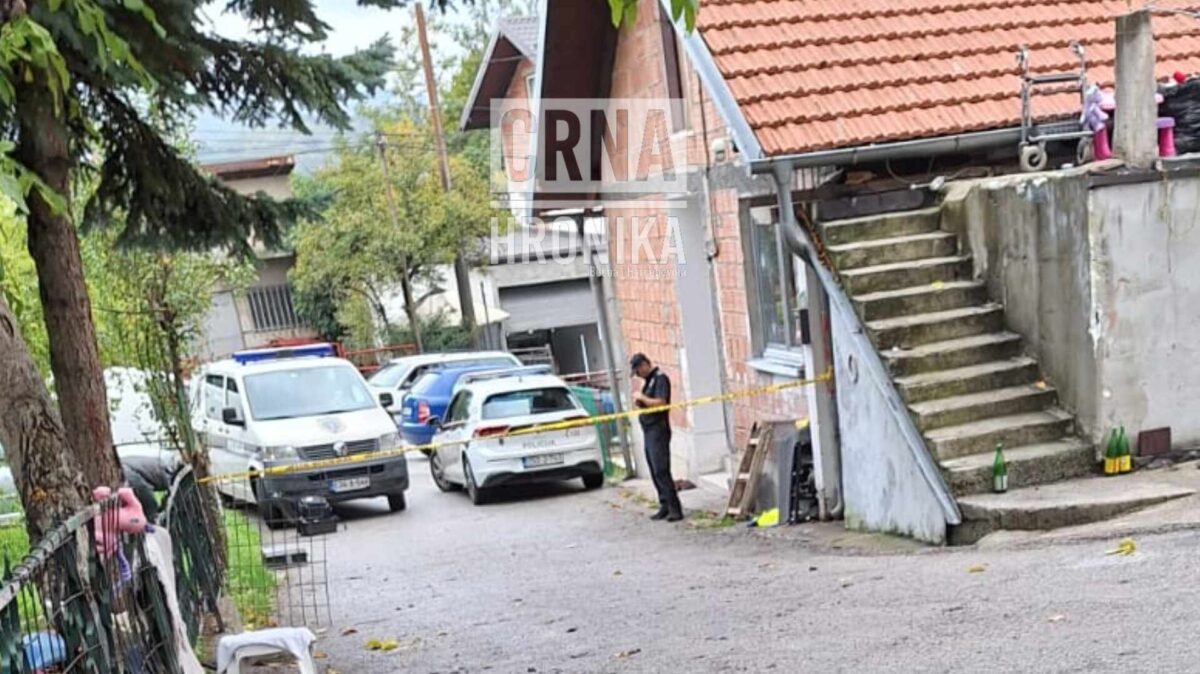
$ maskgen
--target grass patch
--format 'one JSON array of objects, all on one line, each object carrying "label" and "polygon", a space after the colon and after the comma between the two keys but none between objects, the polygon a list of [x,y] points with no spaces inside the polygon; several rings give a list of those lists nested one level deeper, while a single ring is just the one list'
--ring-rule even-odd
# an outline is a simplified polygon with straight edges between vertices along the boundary
[{"label": "grass patch", "polygon": [[721,529],[735,526],[737,523],[735,519],[728,515],[721,516],[716,513],[705,511],[694,513],[691,517],[688,522],[689,527],[695,529]]},{"label": "grass patch", "polygon": [[29,551],[30,545],[23,521],[9,526],[0,527],[0,559],[4,560],[11,565],[15,565],[23,559]]},{"label": "grass patch", "polygon": [[261,549],[261,537],[257,526],[249,521],[244,514],[231,510],[224,510],[223,515],[228,564],[226,586],[247,630],[268,625],[275,610],[277,585],[276,575],[264,565]]}]

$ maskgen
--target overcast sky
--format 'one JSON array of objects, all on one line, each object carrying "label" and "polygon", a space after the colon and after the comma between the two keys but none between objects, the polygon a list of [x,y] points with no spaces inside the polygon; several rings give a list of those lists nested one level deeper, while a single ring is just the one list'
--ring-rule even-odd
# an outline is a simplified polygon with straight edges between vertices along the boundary
[{"label": "overcast sky", "polygon": [[[262,129],[247,129],[221,119],[210,113],[204,113],[197,117],[194,138],[199,144],[198,156],[202,163],[221,162],[280,154],[298,153],[297,160],[302,170],[311,170],[322,162],[335,134],[332,129],[313,126],[312,137],[273,127]],[[411,7],[391,11],[371,8],[361,8],[352,0],[315,0],[318,16],[330,26],[329,38],[316,50],[336,56],[344,55],[369,45],[386,34],[393,38],[398,58],[419,58],[417,44],[399,44],[394,41],[405,26],[411,26],[415,22]],[[220,13],[220,7],[225,3],[215,3],[208,6],[208,15],[219,33],[230,38],[246,38],[252,35],[250,28],[239,15]],[[449,54],[462,49],[436,32],[431,32],[431,44],[436,53]]]}]

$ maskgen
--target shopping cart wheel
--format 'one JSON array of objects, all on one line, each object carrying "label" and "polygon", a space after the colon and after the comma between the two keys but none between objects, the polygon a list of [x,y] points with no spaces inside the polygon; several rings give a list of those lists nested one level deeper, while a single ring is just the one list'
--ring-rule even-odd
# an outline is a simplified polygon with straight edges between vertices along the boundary
[{"label": "shopping cart wheel", "polygon": [[1076,154],[1077,164],[1081,166],[1092,162],[1094,158],[1094,145],[1092,137],[1087,137],[1079,139],[1076,150]]}]

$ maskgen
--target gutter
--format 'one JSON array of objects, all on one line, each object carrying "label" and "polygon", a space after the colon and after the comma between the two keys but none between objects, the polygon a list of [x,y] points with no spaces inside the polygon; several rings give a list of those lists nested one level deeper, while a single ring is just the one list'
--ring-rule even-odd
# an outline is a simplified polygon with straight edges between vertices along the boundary
[{"label": "gutter", "polygon": [[[792,252],[813,268],[833,308],[852,323],[850,349],[860,356],[863,374],[869,377],[883,395],[889,411],[900,428],[905,445],[910,451],[919,471],[941,507],[947,525],[959,525],[963,518],[938,467],[933,460],[924,442],[889,376],[876,348],[867,336],[863,325],[841,286],[820,261],[817,251],[806,230],[798,224],[791,198],[791,191],[796,165],[784,157],[763,165],[770,168],[775,184],[780,214],[780,226],[784,241]],[[766,167],[757,171],[766,172]]]},{"label": "gutter", "polygon": [[886,143],[765,158],[750,161],[750,170],[752,174],[770,173],[780,168],[787,170],[801,168],[847,166],[893,159],[922,157],[993,148],[1008,145],[1016,146],[1020,143],[1021,133],[1019,126],[1005,129],[963,133],[948,136]]}]

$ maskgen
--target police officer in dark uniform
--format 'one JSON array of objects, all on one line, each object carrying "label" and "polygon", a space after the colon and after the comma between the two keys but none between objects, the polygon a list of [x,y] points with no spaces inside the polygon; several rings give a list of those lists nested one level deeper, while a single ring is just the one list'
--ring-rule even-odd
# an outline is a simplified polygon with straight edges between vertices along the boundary
[{"label": "police officer in dark uniform", "polygon": [[[683,519],[683,513],[670,468],[670,448],[671,430],[668,411],[639,415],[645,442],[645,454],[654,485],[658,494],[660,508],[650,519],[674,522]],[[671,383],[669,378],[642,353],[637,353],[631,358],[630,365],[634,375],[644,381],[640,390],[634,389],[632,397],[635,408],[651,408],[671,404]]]}]

